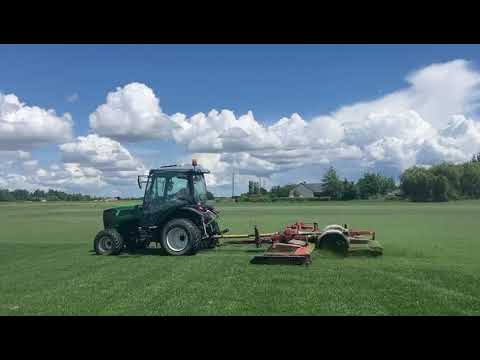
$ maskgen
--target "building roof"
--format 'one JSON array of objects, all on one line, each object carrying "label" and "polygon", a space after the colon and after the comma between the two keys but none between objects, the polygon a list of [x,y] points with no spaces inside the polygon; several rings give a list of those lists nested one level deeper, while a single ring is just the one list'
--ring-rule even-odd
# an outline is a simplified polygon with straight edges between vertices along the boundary
[{"label": "building roof", "polygon": [[322,184],[320,183],[306,183],[304,182],[297,185],[303,185],[309,189],[313,192],[322,192]]}]

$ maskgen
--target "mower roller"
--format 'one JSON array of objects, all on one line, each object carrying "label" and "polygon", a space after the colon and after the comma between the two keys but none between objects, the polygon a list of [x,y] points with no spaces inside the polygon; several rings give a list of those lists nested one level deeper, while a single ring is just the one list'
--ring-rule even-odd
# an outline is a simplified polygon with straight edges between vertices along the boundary
[{"label": "mower roller", "polygon": [[204,175],[210,171],[200,168],[194,159],[191,166],[182,166],[172,165],[150,170],[149,176],[138,176],[138,184],[140,188],[146,183],[143,204],[117,207],[104,210],[103,215],[104,229],[97,234],[94,240],[94,251],[100,255],[119,255],[123,250],[136,251],[145,249],[152,243],[161,246],[167,254],[173,256],[192,255],[201,250],[229,244],[254,244],[258,247],[265,243],[270,245],[265,253],[254,257],[250,263],[272,263],[305,264],[311,263],[311,254],[316,247],[333,250],[344,255],[366,253],[376,255],[382,254],[382,247],[375,239],[375,232],[366,230],[349,230],[347,225],[330,225],[320,230],[317,223],[308,224],[300,222],[287,226],[282,232],[265,233],[261,234],[255,225],[253,234],[226,235],[228,229],[221,231],[216,220],[219,214],[218,210],[207,204],[207,191]]}]

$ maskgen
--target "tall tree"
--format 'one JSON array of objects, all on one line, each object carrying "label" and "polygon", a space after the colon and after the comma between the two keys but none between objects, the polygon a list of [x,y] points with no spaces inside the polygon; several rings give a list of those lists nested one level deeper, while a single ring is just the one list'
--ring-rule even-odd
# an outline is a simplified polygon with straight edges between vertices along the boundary
[{"label": "tall tree", "polygon": [[401,188],[405,195],[413,201],[427,201],[431,200],[432,196],[432,174],[426,169],[419,167],[415,166],[408,169],[402,174],[401,179]]},{"label": "tall tree", "polygon": [[282,186],[272,186],[270,192],[273,197],[287,197],[290,195],[290,191],[295,187],[295,185],[289,184],[288,185]]},{"label": "tall tree", "polygon": [[331,166],[324,175],[322,179],[322,191],[325,196],[329,196],[333,199],[339,199],[341,196],[341,191],[342,185],[340,180],[334,168]]},{"label": "tall tree", "polygon": [[480,198],[480,162],[471,162],[463,164],[463,175],[461,179],[461,185],[464,195],[468,197],[475,198]]},{"label": "tall tree", "polygon": [[447,194],[449,199],[457,199],[462,193],[461,179],[463,174],[463,167],[445,162],[434,166],[430,168],[431,173],[437,176],[441,175],[447,177],[448,185]]},{"label": "tall tree", "polygon": [[443,175],[432,176],[432,200],[435,201],[439,202],[448,201],[448,193],[449,183],[447,177]]},{"label": "tall tree", "polygon": [[345,178],[342,184],[342,194],[341,199],[344,200],[352,200],[357,198],[358,194],[357,187],[354,182],[349,181]]},{"label": "tall tree", "polygon": [[12,193],[7,189],[0,189],[0,201],[15,201],[15,199]]},{"label": "tall tree", "polygon": [[359,195],[362,199],[367,199],[372,196],[375,196],[379,194],[381,185],[379,179],[376,174],[366,172],[357,182],[358,189]]}]

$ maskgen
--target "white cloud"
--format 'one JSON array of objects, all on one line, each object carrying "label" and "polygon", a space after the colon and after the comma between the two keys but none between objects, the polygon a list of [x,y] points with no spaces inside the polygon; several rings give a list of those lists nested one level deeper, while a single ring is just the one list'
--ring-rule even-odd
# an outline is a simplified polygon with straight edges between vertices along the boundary
[{"label": "white cloud", "polygon": [[37,187],[45,189],[46,188],[52,188],[70,191],[80,191],[90,193],[96,193],[108,184],[104,179],[100,170],[89,167],[83,167],[77,163],[66,163],[59,170],[53,171],[49,171],[43,168],[39,168],[28,178],[30,182],[36,184]]},{"label": "white cloud", "polygon": [[169,126],[170,122],[168,116],[163,113],[159,105],[159,101],[151,89],[144,84],[136,83],[131,83],[122,88],[118,87],[115,92],[110,92],[107,96],[107,102],[99,107],[90,116],[90,126],[97,133],[104,136],[130,141],[135,141],[147,139],[164,138],[168,137],[169,133]]},{"label": "white cloud", "polygon": [[135,170],[142,166],[140,162],[131,155],[129,151],[118,142],[109,138],[93,134],[86,136],[81,136],[77,137],[76,141],[60,145],[60,149],[63,162],[68,163],[79,163],[83,165],[93,166],[102,170],[108,170],[122,171]]},{"label": "white cloud", "polygon": [[164,139],[172,138],[190,153],[202,154],[204,160],[214,166],[213,176],[219,184],[230,177],[231,168],[236,168],[242,174],[257,176],[267,176],[303,167],[347,164],[356,166],[358,175],[366,169],[398,174],[407,167],[417,163],[426,165],[443,160],[458,161],[469,159],[473,153],[480,150],[480,124],[473,119],[474,111],[478,107],[480,75],[466,60],[455,60],[446,63],[430,65],[406,75],[407,87],[370,101],[365,101],[342,107],[329,114],[324,114],[307,121],[298,114],[283,118],[270,125],[264,125],[255,118],[252,112],[238,117],[230,110],[212,110],[208,113],[199,113],[189,117],[180,113],[169,116],[162,112],[158,99],[150,88],[142,84],[132,83],[108,95],[106,104],[100,106],[90,117],[92,130],[117,138],[138,141],[154,138]]},{"label": "white cloud", "polygon": [[[330,114],[318,116],[307,122],[297,114],[281,119],[270,126],[265,127],[256,122],[251,113],[237,119],[225,110],[219,115],[215,112],[209,119],[201,116],[202,121],[182,117],[180,123],[187,123],[173,132],[173,137],[191,151],[215,152],[222,154],[221,159],[247,173],[255,175],[283,172],[295,168],[326,164],[340,165],[352,160],[359,176],[364,170],[375,170],[397,175],[406,168],[415,164],[427,165],[442,161],[460,162],[470,159],[473,153],[480,151],[480,123],[474,119],[479,103],[480,74],[465,60],[457,60],[446,63],[430,65],[406,76],[408,87],[374,100],[342,107]],[[222,132],[230,135],[235,141],[225,142]],[[248,119],[244,124],[239,120]]]},{"label": "white cloud", "polygon": [[77,138],[75,142],[67,143],[60,146],[62,160],[72,174],[75,172],[87,177],[98,176],[103,182],[111,184],[134,184],[136,175],[145,173],[146,169],[143,163],[131,155],[129,151],[118,142],[109,138],[92,134],[85,137],[81,136]]},{"label": "white cloud", "polygon": [[15,173],[1,174],[0,172],[0,189],[7,189],[11,190],[18,189],[25,189],[31,191],[38,187],[30,182],[28,177],[24,175]]},{"label": "white cloud", "polygon": [[[297,174],[298,179],[314,177],[318,180],[324,168],[333,164],[346,176],[356,177],[366,170],[377,170],[395,176],[413,164],[428,165],[444,160],[456,162],[470,159],[473,153],[480,151],[480,124],[476,113],[480,103],[480,73],[466,60],[455,60],[450,62],[429,65],[406,75],[406,87],[381,97],[340,107],[331,113],[305,119],[296,113],[268,125],[255,118],[252,111],[238,117],[230,110],[215,110],[190,116],[180,113],[168,115],[163,112],[158,98],[148,86],[138,83],[132,83],[108,93],[106,101],[90,115],[90,127],[95,134],[77,138],[60,146],[63,165],[37,171],[34,175],[43,181],[71,181],[88,186],[132,185],[136,174],[145,172],[145,166],[117,141],[138,142],[148,140],[173,140],[189,154],[198,158],[199,163],[213,171],[207,178],[209,185],[230,187],[232,170],[236,171],[240,183],[257,176],[268,177],[283,182]],[[0,103],[0,138],[6,134],[12,122],[5,119],[29,108],[22,104],[15,97],[7,99],[4,95]],[[37,108],[49,121],[29,121],[33,124],[41,123],[46,128],[56,121],[70,122],[68,116],[61,118]],[[37,166],[28,156],[22,159],[24,168]],[[48,134],[50,143],[60,137],[58,131]],[[18,154],[9,153],[9,162],[19,161]],[[2,150],[21,149],[25,147],[8,147],[2,142]],[[22,128],[18,125],[14,130],[20,133]]]},{"label": "white cloud", "polygon": [[7,168],[0,167],[0,187],[17,188],[24,188],[28,190],[53,188],[61,190],[97,194],[102,193],[111,197],[113,193],[132,194],[138,195],[136,191],[136,175],[144,174],[146,170],[142,162],[131,155],[129,151],[116,141],[111,139],[92,134],[85,137],[80,136],[73,141],[59,146],[62,160],[61,164],[52,164],[47,167],[42,167],[37,160],[31,159],[21,152],[0,152],[0,156],[12,158],[11,163]]},{"label": "white cloud", "polygon": [[13,160],[13,161],[28,160],[31,158],[31,154],[28,152],[23,151],[19,150],[0,150],[0,162],[8,161]]},{"label": "white cloud", "polygon": [[48,110],[35,106],[28,106],[23,103],[13,94],[9,94],[5,95],[0,93],[0,150],[23,150],[51,143],[60,143],[69,140],[72,136],[72,128],[73,124],[70,114],[67,113],[61,116],[57,115],[54,110]]}]

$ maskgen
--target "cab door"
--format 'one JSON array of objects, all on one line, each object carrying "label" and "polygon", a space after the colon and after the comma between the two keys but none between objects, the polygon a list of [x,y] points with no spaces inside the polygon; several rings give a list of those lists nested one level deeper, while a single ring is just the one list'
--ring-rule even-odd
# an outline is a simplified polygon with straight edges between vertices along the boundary
[{"label": "cab door", "polygon": [[187,175],[179,174],[171,174],[169,175],[158,175],[152,178],[151,181],[147,187],[144,199],[144,214],[141,226],[156,226],[161,223],[166,216],[177,208],[182,206],[190,201],[189,181]]},{"label": "cab door", "polygon": [[143,206],[143,214],[140,225],[143,226],[154,226],[156,223],[156,214],[160,213],[166,209],[165,197],[166,177],[162,176],[152,176],[149,180],[145,192]]}]

